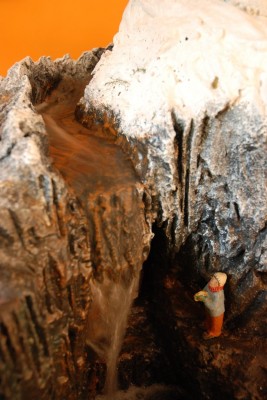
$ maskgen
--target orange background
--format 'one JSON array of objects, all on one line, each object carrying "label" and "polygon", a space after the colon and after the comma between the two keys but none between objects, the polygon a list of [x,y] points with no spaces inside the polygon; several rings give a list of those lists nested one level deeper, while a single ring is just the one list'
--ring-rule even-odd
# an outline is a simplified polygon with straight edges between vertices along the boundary
[{"label": "orange background", "polygon": [[129,0],[47,0],[43,1],[25,0],[0,0],[0,75],[5,75],[9,67],[26,56],[30,56],[35,62],[42,55],[49,56],[53,59],[60,57],[68,53],[75,59],[79,57],[83,51],[89,50],[95,47],[104,47],[111,43],[115,34],[118,30],[123,12]]}]

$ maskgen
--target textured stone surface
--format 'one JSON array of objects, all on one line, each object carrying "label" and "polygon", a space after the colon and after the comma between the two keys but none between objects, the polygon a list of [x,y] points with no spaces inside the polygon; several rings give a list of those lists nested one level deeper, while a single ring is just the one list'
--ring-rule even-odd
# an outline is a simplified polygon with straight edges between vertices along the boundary
[{"label": "textured stone surface", "polygon": [[94,72],[94,76],[85,92],[83,106],[87,111],[97,110],[98,118],[112,117],[121,135],[125,137],[135,151],[133,161],[150,193],[156,220],[165,226],[170,245],[177,252],[182,246],[190,257],[190,263],[184,259],[189,277],[202,275],[206,278],[215,271],[222,270],[228,274],[231,300],[231,315],[238,317],[245,309],[266,305],[266,144],[267,128],[266,108],[267,60],[267,26],[265,17],[250,15],[229,4],[217,0],[200,2],[166,0],[157,5],[148,0],[143,2],[130,1],[124,15],[119,32],[115,37],[113,50],[103,55]]},{"label": "textured stone surface", "polygon": [[[192,294],[204,286],[206,282],[202,279],[190,285],[184,284],[184,265],[179,268],[170,261],[168,255],[168,241],[162,228],[157,228],[152,243],[151,253],[144,267],[144,277],[141,292],[146,297],[148,317],[157,333],[157,338],[163,345],[171,369],[165,370],[177,385],[183,388],[186,394],[185,399],[191,399],[197,397],[201,399],[249,399],[254,400],[265,399],[267,392],[265,348],[267,344],[265,333],[257,334],[259,328],[264,329],[264,318],[259,322],[257,312],[252,311],[254,318],[246,332],[236,325],[229,326],[229,316],[226,312],[226,324],[220,337],[210,340],[205,340],[201,337],[205,329],[205,310],[199,303],[194,302]],[[227,312],[229,308],[229,296],[227,296]]]},{"label": "textured stone surface", "polygon": [[[44,58],[35,64],[29,59],[13,67],[6,79],[0,79],[0,252],[0,324],[0,355],[1,397],[16,399],[32,398],[79,399],[91,397],[102,388],[106,370],[105,362],[95,355],[89,342],[91,330],[100,331],[100,345],[105,321],[99,319],[97,307],[92,307],[93,281],[100,285],[106,278],[115,284],[107,287],[107,294],[119,282],[127,286],[147,255],[151,236],[149,226],[154,221],[155,240],[150,259],[144,270],[145,313],[142,304],[133,310],[121,357],[120,376],[125,387],[132,381],[138,384],[156,382],[183,384],[189,399],[229,398],[257,400],[266,398],[266,359],[263,355],[266,344],[266,144],[267,33],[264,2],[258,5],[249,1],[231,1],[226,3],[240,4],[241,10],[218,0],[200,2],[192,0],[171,1],[131,0],[127,8],[113,47],[104,52],[76,114],[88,125],[96,118],[104,122],[104,131],[92,133],[102,137],[113,137],[111,144],[118,143],[129,155],[142,184],[131,177],[128,185],[115,176],[114,153],[102,163],[107,167],[104,182],[100,178],[101,157],[96,171],[90,166],[91,181],[85,186],[88,170],[82,167],[81,157],[94,158],[94,142],[88,142],[81,127],[83,153],[78,162],[69,145],[58,153],[62,130],[73,123],[67,104],[55,123],[51,121],[49,101],[60,102],[65,89],[75,96],[74,84],[88,79],[103,51],[99,49],[85,55],[76,63],[67,57],[54,63]],[[192,294],[201,288],[212,273],[219,270],[229,274],[226,289],[226,321],[223,336],[210,342],[201,340],[202,309],[192,301]],[[131,340],[136,331],[148,328],[152,347],[146,346],[145,335],[140,343],[147,351],[138,351]],[[160,366],[167,351],[168,359],[166,376],[160,377]],[[75,168],[69,172],[65,160],[72,166],[78,166],[83,172],[79,185]],[[53,88],[65,79],[66,83],[53,98]],[[146,312],[157,330],[146,324]],[[147,378],[139,376],[140,365],[147,374]],[[160,343],[165,351],[155,349],[153,343]],[[47,129],[37,110],[43,114]]]},{"label": "textured stone surface", "polygon": [[[96,135],[98,130],[88,131],[74,121],[73,108],[81,95],[81,81],[89,80],[91,72],[103,50],[99,49],[85,54],[75,63],[67,57],[55,62],[45,58],[34,64],[29,58],[11,68],[7,78],[1,81],[0,93],[1,97],[0,120],[1,141],[0,178],[0,285],[1,289],[0,302],[0,397],[4,399],[27,399],[31,393],[31,398],[58,399],[91,399],[97,389],[96,365],[100,362],[89,348],[86,340],[90,326],[89,312],[94,302],[92,293],[93,283],[108,279],[112,289],[112,283],[116,282],[127,287],[140,268],[149,249],[150,235],[144,214],[142,186],[138,183],[133,169],[117,146],[102,139],[88,138],[88,135]],[[102,370],[98,374],[105,374],[102,361]],[[94,147],[87,150],[94,142]],[[44,114],[38,114],[37,109]]]},{"label": "textured stone surface", "polygon": [[[251,341],[237,350],[229,343],[241,356],[236,366],[221,365],[223,377],[229,381],[234,370],[244,382],[239,394],[233,390],[237,398],[242,398],[244,392],[251,399],[264,398],[260,388],[266,366],[258,352],[255,359],[248,361],[245,354],[266,342],[266,303],[267,266],[266,209],[267,91],[267,33],[266,2],[232,1],[178,1],[167,0],[159,2],[131,0],[127,6],[118,33],[115,37],[113,50],[104,54],[94,71],[94,77],[86,89],[81,108],[89,113],[94,112],[100,120],[111,119],[117,128],[120,138],[124,138],[137,171],[146,187],[154,220],[165,231],[172,264],[177,270],[179,278],[192,294],[216,271],[223,271],[228,274],[225,330],[236,339],[245,336]],[[245,370],[252,363],[259,378],[256,389]],[[199,381],[206,374],[211,377],[215,370],[204,371],[199,368]],[[196,340],[192,346],[195,350],[198,345]]]}]

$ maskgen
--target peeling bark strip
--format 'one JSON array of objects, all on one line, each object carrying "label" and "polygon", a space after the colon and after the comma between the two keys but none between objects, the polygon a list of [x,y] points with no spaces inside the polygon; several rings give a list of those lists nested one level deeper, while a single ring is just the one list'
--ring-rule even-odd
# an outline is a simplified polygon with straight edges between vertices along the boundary
[{"label": "peeling bark strip", "polygon": [[[14,67],[7,79],[1,82],[1,86],[9,85],[9,94],[13,101],[4,108],[5,116],[14,113],[12,125],[8,126],[8,118],[3,117],[1,127],[5,132],[0,148],[5,154],[5,159],[0,166],[0,200],[1,216],[0,239],[0,397],[4,399],[21,400],[32,398],[77,400],[93,398],[103,382],[96,384],[101,377],[96,365],[103,363],[96,356],[86,341],[91,322],[88,318],[93,306],[92,289],[93,282],[110,279],[110,285],[119,284],[127,288],[138,273],[147,254],[150,240],[149,226],[145,220],[143,201],[143,188],[139,183],[130,162],[126,160],[120,148],[102,134],[98,126],[89,131],[73,120],[74,108],[82,93],[84,84],[102,52],[97,50],[86,54],[76,63],[67,58],[54,63],[44,58],[37,65],[28,59]],[[41,117],[34,111],[30,99],[39,104],[35,108],[41,112],[46,123],[46,129]],[[11,140],[13,144],[12,153],[4,152]],[[23,142],[25,135],[23,129],[27,130],[27,143]]]}]

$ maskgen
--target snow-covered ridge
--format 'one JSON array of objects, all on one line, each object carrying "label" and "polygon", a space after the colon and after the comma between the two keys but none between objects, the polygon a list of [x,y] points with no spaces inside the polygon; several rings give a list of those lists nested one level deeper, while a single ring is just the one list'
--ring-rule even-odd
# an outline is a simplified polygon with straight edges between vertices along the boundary
[{"label": "snow-covered ridge", "polygon": [[157,2],[150,0],[131,0],[124,13],[119,31],[114,38],[114,48],[112,52],[105,52],[95,70],[94,77],[86,91],[85,98],[97,108],[105,105],[120,115],[122,130],[130,135],[142,136],[151,129],[151,123],[158,125],[162,119],[162,115],[175,108],[194,116],[206,109],[208,104],[214,104],[214,114],[227,103],[249,99],[260,109],[265,109],[267,104],[267,17],[250,15],[228,3],[217,0],[182,0],[178,1],[164,0]]},{"label": "snow-covered ridge", "polygon": [[[211,208],[219,222],[221,215],[228,215],[234,227],[234,217],[227,205],[236,203],[244,222],[244,232],[250,229],[251,221],[261,229],[264,225],[266,186],[264,182],[264,166],[266,144],[267,108],[267,18],[265,13],[267,2],[236,1],[210,0],[130,0],[122,18],[119,31],[114,38],[114,49],[104,53],[94,71],[94,76],[86,89],[83,104],[88,111],[95,110],[100,114],[115,117],[120,133],[125,136],[133,147],[138,143],[139,164],[136,168],[141,170],[145,158],[145,182],[158,202],[158,221],[167,221],[178,246],[186,240],[187,235],[196,230],[202,217],[206,213],[205,207]],[[211,247],[223,257],[229,257],[236,242],[231,232],[225,240],[224,222],[217,226],[219,236],[211,239]],[[218,245],[221,240],[223,251]]]}]

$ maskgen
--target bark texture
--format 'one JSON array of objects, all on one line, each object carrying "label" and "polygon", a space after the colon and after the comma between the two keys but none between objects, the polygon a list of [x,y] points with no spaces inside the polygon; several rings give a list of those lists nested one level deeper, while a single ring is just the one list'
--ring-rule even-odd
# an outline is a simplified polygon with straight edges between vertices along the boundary
[{"label": "bark texture", "polygon": [[[83,55],[76,63],[67,57],[55,62],[43,58],[35,65],[29,58],[15,65],[1,82],[0,130],[1,134],[0,150],[1,154],[0,164],[0,293],[0,399],[26,399],[30,398],[55,399],[88,399],[94,396],[98,384],[95,370],[96,356],[86,342],[90,322],[88,316],[92,306],[92,283],[107,280],[127,286],[140,269],[149,249],[150,236],[142,202],[143,190],[137,180],[132,167],[118,147],[109,141],[91,138],[91,164],[86,170],[86,159],[90,154],[79,153],[86,145],[90,147],[88,136],[97,134],[78,126],[76,134],[79,138],[72,136],[71,130],[74,124],[73,108],[81,95],[80,82],[89,81],[91,72],[103,51],[99,49]],[[54,106],[59,119],[51,121]],[[64,142],[64,130],[69,129],[70,134]],[[79,163],[75,170],[75,156]],[[118,167],[113,167],[115,156]],[[52,91],[58,85],[58,92]],[[43,119],[37,111],[43,112]],[[68,161],[72,169],[65,165]]]}]

